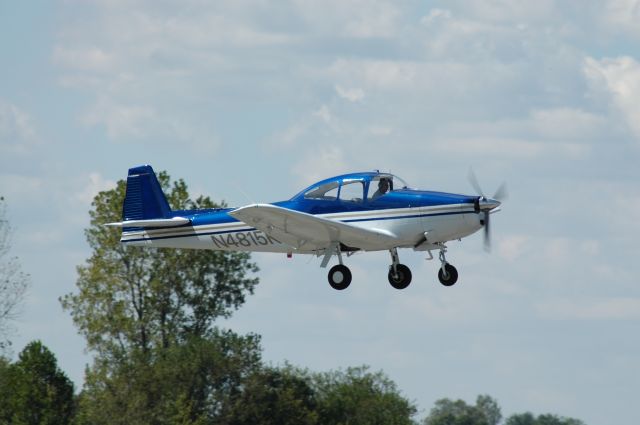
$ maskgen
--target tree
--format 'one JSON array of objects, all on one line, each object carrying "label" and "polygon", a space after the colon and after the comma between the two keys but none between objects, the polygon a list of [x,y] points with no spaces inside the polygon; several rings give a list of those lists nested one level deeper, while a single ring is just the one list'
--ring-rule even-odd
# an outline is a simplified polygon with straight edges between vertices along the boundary
[{"label": "tree", "polygon": [[[216,319],[229,316],[244,303],[246,295],[252,293],[259,279],[249,276],[259,269],[250,260],[249,254],[203,250],[162,249],[126,246],[119,243],[119,232],[102,224],[120,220],[127,182],[119,181],[114,189],[101,192],[95,197],[92,205],[90,226],[85,232],[92,254],[85,264],[78,267],[78,292],[61,297],[62,306],[71,313],[74,322],[87,341],[88,348],[96,354],[93,365],[87,369],[85,390],[80,399],[86,421],[97,423],[100,415],[111,421],[116,417],[128,417],[130,423],[161,423],[168,420],[165,414],[175,402],[170,396],[184,397],[180,410],[193,420],[201,413],[205,414],[216,378],[203,358],[192,361],[187,352],[202,350],[228,357],[219,361],[237,365],[243,362],[236,357],[249,356],[249,363],[260,357],[258,339],[254,336],[240,337],[232,333],[219,331],[214,325]],[[172,183],[168,174],[162,172],[157,176],[173,210],[217,207],[207,196],[191,199],[183,179]],[[171,370],[183,368],[196,374],[191,382],[196,388],[187,390],[187,375],[176,376]],[[239,365],[239,370],[226,370],[230,375],[247,374]],[[176,356],[188,361],[184,366],[175,363]],[[161,382],[168,375],[173,381]],[[197,398],[184,399],[189,394]],[[235,347],[226,350],[226,344]],[[85,416],[88,411],[95,417]]]},{"label": "tree", "polygon": [[17,258],[8,256],[11,245],[11,228],[6,218],[6,206],[4,197],[0,196],[0,352],[10,344],[7,338],[9,321],[15,319],[17,314],[19,305],[28,287],[29,281],[29,276],[22,272]]},{"label": "tree", "polygon": [[259,339],[254,336],[239,336],[229,331],[215,331],[205,338],[192,338],[166,348],[156,348],[152,361],[133,353],[116,365],[96,366],[88,373],[84,390],[80,395],[78,424],[198,424],[219,423],[224,410],[241,391],[247,379],[260,368],[260,354]]},{"label": "tree", "polygon": [[13,364],[0,364],[0,392],[0,423],[7,423],[25,425],[65,425],[70,423],[74,411],[73,384],[57,366],[57,362],[54,355],[39,341],[29,343],[20,354],[17,362]]},{"label": "tree", "polygon": [[441,399],[436,402],[428,417],[423,420],[424,425],[497,425],[502,418],[501,411],[496,401],[488,395],[479,395],[475,405],[469,405],[462,400],[453,401],[449,399]]},{"label": "tree", "polygon": [[395,383],[381,372],[371,373],[366,366],[349,368],[345,371],[334,371],[312,375],[312,381],[317,395],[319,424],[413,424],[412,417],[417,411],[415,405],[401,395]]},{"label": "tree", "polygon": [[536,417],[531,413],[528,412],[523,414],[516,414],[509,417],[504,425],[584,425],[584,422],[577,419],[561,417],[550,414],[544,414]]},{"label": "tree", "polygon": [[318,423],[316,395],[307,377],[302,375],[294,369],[289,367],[281,369],[269,367],[265,367],[255,373],[247,379],[240,394],[229,404],[227,410],[219,422],[226,425],[266,425],[270,424],[291,425],[313,425]]}]

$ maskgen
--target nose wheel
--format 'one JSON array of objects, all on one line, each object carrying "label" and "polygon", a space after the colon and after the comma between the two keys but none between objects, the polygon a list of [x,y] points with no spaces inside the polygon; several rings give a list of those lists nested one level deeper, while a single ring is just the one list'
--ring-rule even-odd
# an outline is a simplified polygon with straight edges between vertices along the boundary
[{"label": "nose wheel", "polygon": [[441,263],[441,267],[438,273],[438,277],[441,284],[445,286],[450,286],[454,285],[457,281],[458,277],[458,273],[456,268],[452,265],[447,262],[445,256],[446,248],[441,248],[439,256]]}]

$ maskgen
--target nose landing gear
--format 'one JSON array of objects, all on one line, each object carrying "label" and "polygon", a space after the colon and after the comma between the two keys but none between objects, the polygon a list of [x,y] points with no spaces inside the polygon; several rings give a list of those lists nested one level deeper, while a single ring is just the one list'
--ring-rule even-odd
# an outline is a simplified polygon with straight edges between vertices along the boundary
[{"label": "nose landing gear", "polygon": [[451,286],[456,283],[458,278],[458,274],[457,269],[446,261],[445,252],[446,254],[446,249],[443,245],[440,250],[439,257],[441,263],[441,267],[438,273],[438,277],[441,284],[445,286]]}]

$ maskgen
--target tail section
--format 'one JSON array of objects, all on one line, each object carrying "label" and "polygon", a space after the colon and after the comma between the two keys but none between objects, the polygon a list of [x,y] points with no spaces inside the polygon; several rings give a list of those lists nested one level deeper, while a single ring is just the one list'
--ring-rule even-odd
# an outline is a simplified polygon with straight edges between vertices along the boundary
[{"label": "tail section", "polygon": [[125,199],[123,205],[123,211],[122,222],[105,224],[111,226],[128,228],[143,227],[141,228],[160,227],[171,227],[185,225],[191,223],[188,218],[173,216],[170,207],[154,172],[151,166],[147,165],[129,168],[127,182]]},{"label": "tail section", "polygon": [[170,218],[171,214],[171,210],[155,174],[151,166],[147,165],[143,165],[129,169],[127,181],[125,200],[123,206],[123,221],[133,221],[155,219]]}]

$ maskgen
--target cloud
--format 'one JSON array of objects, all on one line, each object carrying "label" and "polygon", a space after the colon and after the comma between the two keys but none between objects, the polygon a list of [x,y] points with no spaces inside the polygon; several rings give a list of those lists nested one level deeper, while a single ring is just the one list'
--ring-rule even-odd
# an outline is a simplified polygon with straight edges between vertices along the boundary
[{"label": "cloud", "polygon": [[572,320],[636,320],[640,319],[640,298],[628,297],[611,297],[594,299],[592,298],[581,298],[576,297],[569,299],[554,299],[539,303],[536,307],[538,314],[542,317],[549,319]]},{"label": "cloud", "polygon": [[400,30],[400,25],[402,14],[396,3],[392,1],[380,0],[371,1],[363,0],[330,0],[319,3],[311,0],[294,0],[299,15],[308,27],[316,34],[349,37],[360,39],[383,38],[393,38]]},{"label": "cloud", "polygon": [[151,134],[151,129],[156,127],[160,120],[156,117],[156,113],[151,106],[128,104],[129,105],[116,103],[111,99],[103,96],[82,118],[82,122],[88,126],[92,126],[100,124],[104,125],[110,138],[114,140],[121,140],[129,138],[140,138],[147,137]]},{"label": "cloud", "polygon": [[318,146],[307,150],[306,156],[293,167],[293,174],[297,176],[303,184],[310,184],[330,176],[346,172],[349,168],[343,150],[337,146],[328,146],[326,147]]},{"label": "cloud", "polygon": [[354,88],[346,89],[339,85],[336,85],[335,88],[337,94],[342,98],[347,100],[351,102],[358,102],[364,100],[365,94],[363,90],[359,88]]},{"label": "cloud", "polygon": [[640,142],[640,63],[630,56],[621,56],[621,57],[598,60],[591,57],[586,58],[584,64],[584,72],[595,93],[602,92],[607,96],[635,136]]},{"label": "cloud", "polygon": [[530,242],[530,236],[519,234],[521,235],[508,235],[501,238],[498,242],[497,253],[503,258],[511,262],[520,259],[527,249]]},{"label": "cloud", "polygon": [[75,47],[71,48],[59,45],[54,47],[53,56],[53,61],[59,66],[71,69],[87,71],[92,71],[107,72],[114,69],[114,56],[97,47]]},{"label": "cloud", "polygon": [[13,203],[15,199],[19,199],[23,202],[26,200],[33,202],[39,198],[45,185],[45,180],[39,177],[14,174],[0,174],[0,190],[2,191],[2,195],[9,198]]},{"label": "cloud", "polygon": [[603,18],[609,30],[616,33],[621,32],[634,37],[640,37],[640,27],[638,23],[640,19],[640,0],[610,0],[605,3]]},{"label": "cloud", "polygon": [[90,205],[94,198],[99,192],[112,189],[116,187],[116,182],[112,180],[106,179],[98,172],[91,172],[86,178],[87,181],[85,187],[74,195],[75,200],[79,201],[86,206]]},{"label": "cloud", "polygon": [[25,112],[14,104],[7,102],[0,98],[0,151],[4,154],[25,154],[31,152],[37,141],[36,130],[32,118]]}]

